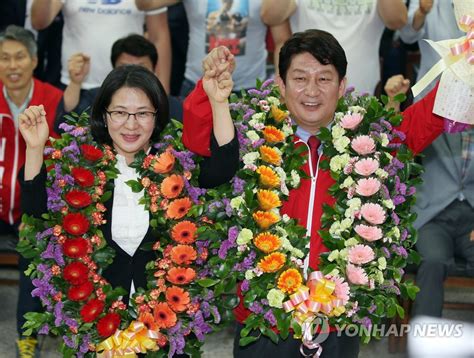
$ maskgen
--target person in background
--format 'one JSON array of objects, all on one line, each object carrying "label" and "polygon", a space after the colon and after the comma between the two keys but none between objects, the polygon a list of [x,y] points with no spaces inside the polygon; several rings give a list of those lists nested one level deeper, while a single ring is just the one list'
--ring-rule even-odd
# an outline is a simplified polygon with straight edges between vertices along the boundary
[{"label": "person in background", "polygon": [[[18,116],[30,105],[42,106],[48,113],[46,119],[51,129],[55,116],[55,112],[62,95],[62,91],[33,77],[33,72],[37,64],[37,48],[34,36],[30,31],[18,26],[10,25],[0,35],[0,198],[0,235],[13,234],[18,235],[21,216],[20,203],[20,187],[17,177],[19,171],[25,161],[25,143],[19,132]],[[31,297],[32,285],[30,279],[25,276],[24,272],[28,266],[28,261],[20,256],[19,263],[20,278],[19,283],[19,293],[17,309],[17,329],[19,337],[17,343],[18,355],[25,358],[32,357],[38,350],[36,338],[24,337],[22,327],[25,322],[23,315],[27,312],[41,310],[40,301]],[[56,136],[52,131],[47,134]]]},{"label": "person in background", "polygon": [[99,87],[106,76],[113,69],[107,60],[112,44],[118,39],[132,33],[142,34],[145,26],[149,35],[149,39],[155,46],[160,56],[160,62],[155,70],[167,91],[169,91],[171,60],[171,53],[170,40],[166,9],[147,12],[141,11],[137,9],[133,0],[111,1],[99,1],[79,0],[75,1],[55,0],[34,0],[31,9],[31,21],[34,29],[40,30],[50,25],[59,12],[62,11],[64,20],[62,52],[62,66],[61,81],[64,85],[68,85],[70,81],[67,62],[74,53],[80,52],[89,54],[91,59],[91,67],[90,72],[82,86],[87,89]]},{"label": "person in background", "polygon": [[[64,91],[63,99],[58,106],[54,128],[58,133],[62,131],[58,126],[65,121],[64,115],[73,112],[79,114],[91,107],[101,87],[89,89],[82,89],[83,83],[87,76],[90,70],[90,57],[82,52],[72,55],[68,62],[68,70],[71,81]],[[157,65],[159,59],[155,46],[143,36],[137,34],[133,34],[116,41],[112,47],[110,58],[113,68],[120,66],[132,64],[141,65],[152,72]],[[178,97],[172,96],[168,96],[169,104],[169,113],[170,117],[182,121],[182,100]]]},{"label": "person in background", "polygon": [[332,33],[345,50],[348,61],[347,79],[349,86],[354,86],[356,91],[374,94],[380,79],[379,45],[385,27],[394,30],[402,28],[407,22],[407,9],[403,0],[365,0],[349,1],[299,0],[276,0],[262,5],[262,20],[271,25],[279,24],[285,30],[284,41],[290,38],[291,34],[309,29],[318,29]]},{"label": "person in background", "polygon": [[[235,82],[234,91],[238,91],[242,89],[255,88],[256,78],[266,79],[266,70],[267,52],[265,42],[267,27],[261,16],[261,10],[264,3],[272,4],[274,0],[203,0],[199,1],[191,0],[184,0],[183,4],[186,12],[189,25],[189,43],[186,64],[185,78],[180,93],[181,97],[185,97],[190,93],[201,76],[201,62],[212,49],[222,45],[227,46],[235,57],[237,67],[234,77]],[[138,8],[142,10],[152,10],[178,3],[180,0],[135,0]],[[274,60],[276,68],[278,50],[283,43],[282,38],[283,32],[281,26],[271,26],[270,28],[276,47]]]}]

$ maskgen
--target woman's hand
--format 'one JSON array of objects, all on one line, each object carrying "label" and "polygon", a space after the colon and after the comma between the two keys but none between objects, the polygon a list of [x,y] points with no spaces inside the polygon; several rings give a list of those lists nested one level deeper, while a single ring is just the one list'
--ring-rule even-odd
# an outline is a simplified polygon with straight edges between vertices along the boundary
[{"label": "woman's hand", "polygon": [[[203,86],[206,93],[209,98],[210,102],[223,103],[227,101],[232,91],[233,87],[233,81],[230,72],[224,69],[221,73],[217,76],[215,71],[206,71],[203,78]],[[227,64],[223,64],[222,66],[229,65]]]},{"label": "woman's hand", "polygon": [[31,106],[18,116],[19,124],[19,129],[25,141],[28,150],[39,150],[42,152],[49,137],[49,129],[46,117],[46,113],[42,104],[38,106]]}]

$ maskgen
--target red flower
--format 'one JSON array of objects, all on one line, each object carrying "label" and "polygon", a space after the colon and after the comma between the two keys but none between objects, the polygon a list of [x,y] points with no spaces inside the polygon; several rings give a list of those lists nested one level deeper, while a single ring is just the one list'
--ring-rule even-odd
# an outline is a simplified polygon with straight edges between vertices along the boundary
[{"label": "red flower", "polygon": [[69,213],[64,217],[63,222],[63,226],[66,231],[67,232],[75,236],[81,236],[89,230],[90,223],[84,215],[80,213]]},{"label": "red flower", "polygon": [[84,264],[80,262],[72,262],[64,267],[63,272],[63,278],[67,281],[73,285],[80,285],[86,282],[88,278],[88,267]]},{"label": "red flower", "polygon": [[94,174],[89,170],[82,167],[76,167],[71,170],[71,174],[77,184],[83,187],[88,187],[93,185],[94,183]]},{"label": "red flower", "polygon": [[108,313],[108,314],[99,320],[97,324],[97,328],[98,332],[101,337],[106,338],[112,335],[116,331],[120,324],[121,320],[121,318],[119,314],[115,313]]},{"label": "red flower", "polygon": [[104,307],[104,303],[101,301],[97,299],[91,299],[86,303],[80,311],[80,314],[84,322],[88,323],[89,322],[93,322],[103,311]]},{"label": "red flower", "polygon": [[91,294],[93,292],[94,288],[93,284],[89,281],[86,282],[78,286],[72,286],[68,291],[68,299],[72,300],[73,301],[83,301],[87,299]]},{"label": "red flower", "polygon": [[75,208],[83,208],[90,205],[92,201],[92,199],[89,193],[83,191],[77,190],[72,190],[65,195],[65,199],[67,203],[71,206]]},{"label": "red flower", "polygon": [[103,152],[99,149],[94,146],[86,144],[82,144],[80,147],[83,155],[85,159],[86,159],[93,162],[98,160],[103,157]]},{"label": "red flower", "polygon": [[156,324],[161,328],[170,328],[176,325],[177,320],[177,316],[176,315],[171,309],[167,303],[159,302],[154,308],[154,316]]},{"label": "red flower", "polygon": [[78,258],[83,256],[87,254],[88,245],[87,240],[86,240],[82,238],[71,238],[73,239],[68,239],[64,242],[63,247],[63,251],[66,256],[73,258]]}]

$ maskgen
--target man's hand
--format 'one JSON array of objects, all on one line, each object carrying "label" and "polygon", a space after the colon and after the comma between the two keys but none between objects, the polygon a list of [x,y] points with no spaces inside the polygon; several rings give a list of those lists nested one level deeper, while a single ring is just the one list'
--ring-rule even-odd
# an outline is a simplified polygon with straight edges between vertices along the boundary
[{"label": "man's hand", "polygon": [[90,69],[90,57],[83,53],[76,53],[71,56],[68,61],[68,69],[70,78],[72,82],[76,84],[81,85],[89,73]]},{"label": "man's hand", "polygon": [[[203,73],[210,71],[215,71],[215,75],[218,76],[225,71],[229,71],[231,75],[235,68],[235,61],[234,56],[226,46],[220,46],[213,49],[204,59],[202,63]],[[226,66],[222,65],[226,64]]]},{"label": "man's hand", "polygon": [[31,106],[18,116],[19,125],[19,129],[26,143],[27,149],[38,149],[42,151],[49,136],[49,130],[45,111],[43,105]]},{"label": "man's hand", "polygon": [[419,8],[420,12],[424,15],[427,15],[431,10],[433,6],[433,0],[420,0],[419,3]]},{"label": "man's hand", "polygon": [[410,82],[409,80],[404,78],[403,75],[397,75],[390,77],[387,81],[384,88],[386,93],[387,93],[388,97],[392,99],[394,97],[398,94],[402,93],[406,94],[408,91],[410,87]]},{"label": "man's hand", "polygon": [[[214,70],[206,71],[203,78],[203,87],[206,93],[209,98],[210,102],[221,103],[226,102],[231,93],[233,86],[233,82],[231,74],[229,71],[224,69],[217,77]],[[221,67],[226,66],[231,66],[228,64],[222,64]]]}]

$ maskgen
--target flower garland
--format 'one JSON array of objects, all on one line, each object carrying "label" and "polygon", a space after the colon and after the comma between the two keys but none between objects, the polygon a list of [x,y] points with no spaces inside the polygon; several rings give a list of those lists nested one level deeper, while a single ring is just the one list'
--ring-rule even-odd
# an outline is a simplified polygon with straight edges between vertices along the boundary
[{"label": "flower garland", "polygon": [[[208,243],[200,238],[199,231],[208,225],[200,215],[201,198],[204,192],[196,188],[197,172],[193,156],[184,150],[180,141],[165,133],[164,142],[157,145],[158,153],[154,155],[137,154],[133,165],[142,179],[128,182],[134,191],[145,191],[141,202],[151,213],[151,226],[157,239],[150,248],[156,252],[156,260],[147,264],[148,288],[139,288],[130,299],[130,308],[120,298],[129,293],[121,287],[113,288],[102,275],[103,269],[113,261],[114,251],[107,245],[100,228],[105,222],[106,202],[111,196],[112,180],[117,177],[116,160],[112,149],[106,146],[102,148],[94,144],[88,132],[88,117],[84,114],[76,119],[70,118],[61,128],[66,131],[61,138],[52,142],[52,147],[45,150],[50,159],[45,163],[52,169],[47,173],[48,212],[42,220],[29,217],[23,218],[26,225],[19,247],[21,253],[32,260],[28,273],[33,279],[33,296],[39,297],[46,309],[44,313],[27,313],[26,333],[53,334],[63,337],[61,351],[64,356],[135,356],[139,353],[153,352],[154,357],[186,353],[192,355],[198,355],[205,335],[213,331],[220,318],[219,309],[222,305],[207,287],[208,280],[212,280],[212,271],[206,271]],[[176,122],[165,131],[176,134],[181,132],[180,124]]]},{"label": "flower garland", "polygon": [[[292,138],[294,129],[284,104],[280,102],[278,88],[266,80],[240,98],[232,98],[231,108],[238,132],[243,166],[237,173],[231,185],[207,192],[213,200],[207,207],[209,217],[220,221],[215,230],[226,237],[210,244],[213,256],[209,262],[220,274],[221,280],[215,285],[215,292],[221,293],[237,282],[241,282],[239,290],[244,307],[250,311],[241,334],[240,345],[246,345],[258,339],[261,333],[276,342],[288,337],[290,329],[310,347],[320,319],[340,328],[349,323],[367,327],[395,314],[403,315],[403,309],[397,303],[397,295],[414,297],[417,289],[409,282],[400,282],[408,259],[417,259],[410,249],[415,235],[412,225],[415,216],[410,213],[414,193],[412,176],[420,172],[408,151],[390,142],[397,137],[403,141],[403,134],[393,128],[402,118],[392,110],[385,110],[375,97],[356,97],[349,93],[339,102],[336,118],[331,130],[323,128],[319,134],[324,150],[321,166],[322,170],[330,170],[335,183],[330,190],[337,202],[331,207],[325,207],[322,220],[323,228],[320,233],[329,252],[321,255],[320,271],[309,273],[306,282],[303,261],[308,254],[306,230],[280,211],[283,201],[287,199],[291,188],[297,188],[304,173],[300,170],[306,159],[306,146],[295,147]],[[366,331],[365,342],[378,332]],[[252,330],[259,331],[258,335],[249,335]],[[392,156],[394,149],[398,149],[397,157]]]}]

